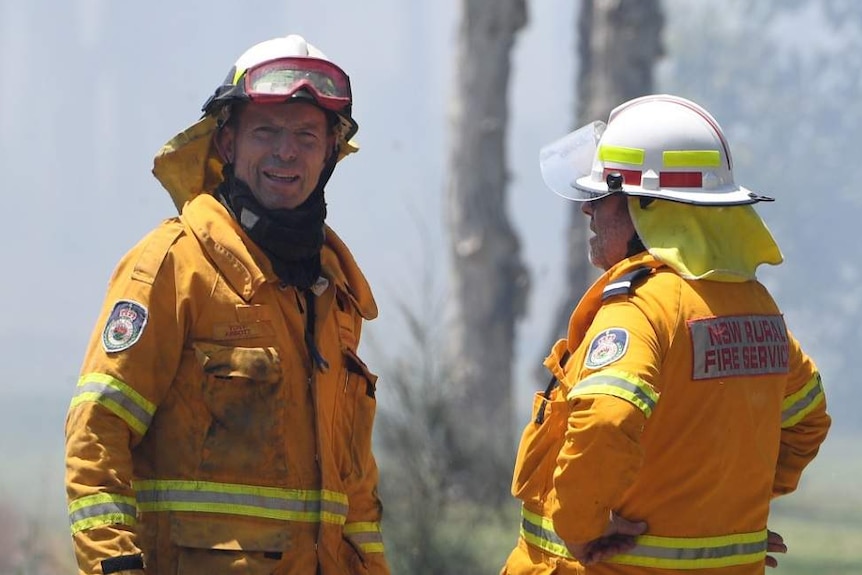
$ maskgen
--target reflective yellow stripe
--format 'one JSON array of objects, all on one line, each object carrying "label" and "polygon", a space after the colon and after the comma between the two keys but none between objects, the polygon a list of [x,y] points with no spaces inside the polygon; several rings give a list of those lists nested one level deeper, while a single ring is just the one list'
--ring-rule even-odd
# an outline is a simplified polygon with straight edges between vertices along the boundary
[{"label": "reflective yellow stripe", "polygon": [[529,511],[522,507],[522,519],[520,531],[520,535],[531,545],[555,555],[571,559],[573,558],[566,547],[564,543],[556,534],[553,529],[553,525],[551,520]]},{"label": "reflective yellow stripe", "polygon": [[345,524],[348,507],[348,500],[346,494],[325,490],[302,490],[199,481],[167,480],[143,480],[134,482],[139,510],[146,512],[175,511],[186,511],[218,513],[301,522],[323,522],[341,525]]},{"label": "reflective yellow stripe", "polygon": [[343,531],[348,538],[363,551],[367,553],[384,553],[384,547],[382,535],[379,522],[352,522],[345,525]]},{"label": "reflective yellow stripe", "polygon": [[677,167],[721,167],[721,156],[719,151],[715,150],[678,150],[676,151],[667,151],[663,152],[663,163],[664,167],[676,168]]},{"label": "reflective yellow stripe", "polygon": [[95,527],[110,525],[117,525],[134,526],[136,522],[136,500],[131,497],[107,493],[100,493],[93,495],[82,497],[70,503],[68,509],[72,534]]},{"label": "reflective yellow stripe", "polygon": [[91,373],[83,375],[78,381],[76,393],[71,402],[70,410],[84,402],[94,402],[104,407],[122,419],[136,432],[141,435],[145,434],[151,422],[156,409],[155,405],[125,383],[108,375],[100,373]]},{"label": "reflective yellow stripe", "polygon": [[[758,532],[699,538],[664,537],[649,535],[638,536],[635,548],[623,554],[616,555],[606,561],[613,563],[668,569],[703,569],[755,563],[763,560],[766,554],[767,540],[767,531],[765,529]],[[522,508],[521,536],[531,545],[556,556],[572,559],[564,543],[554,531],[552,521]]]},{"label": "reflective yellow stripe", "polygon": [[603,370],[585,378],[577,383],[568,394],[567,400],[582,395],[602,394],[614,396],[627,401],[639,408],[648,419],[660,396],[643,380],[628,373],[616,370]]},{"label": "reflective yellow stripe", "polygon": [[782,428],[791,427],[800,421],[824,400],[824,395],[820,373],[816,373],[800,390],[784,399],[782,407]]},{"label": "reflective yellow stripe", "polygon": [[645,157],[645,150],[641,149],[607,145],[601,145],[598,150],[599,160],[603,161],[635,165],[643,165]]},{"label": "reflective yellow stripe", "polygon": [[703,569],[755,563],[763,560],[766,555],[767,543],[767,530],[762,531],[714,537],[696,538],[676,538],[645,535],[638,537],[636,547],[628,552],[609,558],[608,562],[628,565],[674,569]]}]

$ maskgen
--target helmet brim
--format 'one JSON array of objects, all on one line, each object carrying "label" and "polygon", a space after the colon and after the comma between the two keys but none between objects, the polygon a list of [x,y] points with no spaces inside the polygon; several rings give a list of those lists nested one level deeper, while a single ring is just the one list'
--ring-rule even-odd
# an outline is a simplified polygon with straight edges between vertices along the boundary
[{"label": "helmet brim", "polygon": [[[676,189],[672,188],[647,189],[641,186],[628,185],[623,183],[621,193],[629,196],[646,197],[696,205],[724,206],[753,204],[762,201],[769,201],[773,199],[762,196],[742,186],[735,185],[712,189],[708,191],[695,191],[683,188]],[[584,176],[577,179],[572,185],[584,196],[592,195],[596,199],[612,193],[608,189],[607,183],[595,180],[592,176]]]}]

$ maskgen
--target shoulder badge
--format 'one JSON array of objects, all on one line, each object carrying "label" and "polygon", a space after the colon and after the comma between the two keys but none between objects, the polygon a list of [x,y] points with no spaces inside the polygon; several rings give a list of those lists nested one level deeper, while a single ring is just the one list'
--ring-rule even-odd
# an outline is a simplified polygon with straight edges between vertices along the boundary
[{"label": "shoulder badge", "polygon": [[119,300],[115,304],[108,319],[102,335],[102,345],[106,352],[110,353],[122,351],[128,349],[140,339],[148,318],[147,309],[139,303],[129,300]]},{"label": "shoulder badge", "polygon": [[618,360],[624,356],[627,350],[629,335],[626,329],[620,328],[610,328],[596,335],[590,343],[586,356],[584,366],[589,369],[597,369],[608,365]]}]

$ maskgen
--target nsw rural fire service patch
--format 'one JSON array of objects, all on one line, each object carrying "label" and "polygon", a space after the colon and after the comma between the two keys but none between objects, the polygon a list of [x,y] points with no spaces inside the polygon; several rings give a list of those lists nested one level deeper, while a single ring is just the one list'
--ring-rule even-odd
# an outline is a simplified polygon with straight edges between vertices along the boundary
[{"label": "nsw rural fire service patch", "polygon": [[139,303],[129,300],[119,300],[115,304],[109,317],[102,335],[102,343],[105,351],[109,353],[126,350],[136,343],[140,338],[148,319],[147,309]]},{"label": "nsw rural fire service patch", "polygon": [[692,379],[697,380],[719,379],[737,376],[753,376],[789,373],[789,341],[787,328],[781,315],[742,315],[707,318],[689,321],[688,326],[691,336],[693,354]]},{"label": "nsw rural fire service patch", "polygon": [[623,357],[627,351],[629,335],[625,329],[619,328],[611,328],[603,331],[594,337],[590,344],[585,360],[585,367],[589,369],[597,369],[608,365]]}]

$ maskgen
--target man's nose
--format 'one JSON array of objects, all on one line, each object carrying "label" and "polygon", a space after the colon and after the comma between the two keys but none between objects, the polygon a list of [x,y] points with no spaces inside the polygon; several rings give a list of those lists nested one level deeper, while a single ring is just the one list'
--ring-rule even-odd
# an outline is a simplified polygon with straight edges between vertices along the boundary
[{"label": "man's nose", "polygon": [[279,159],[288,160],[296,159],[297,153],[297,140],[293,135],[286,131],[282,131],[276,139],[273,148],[273,155]]}]

